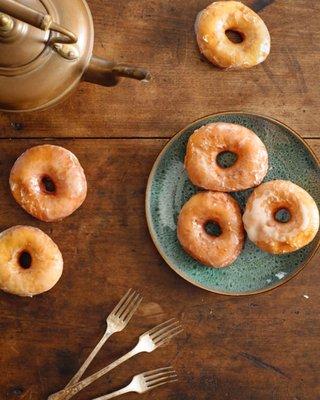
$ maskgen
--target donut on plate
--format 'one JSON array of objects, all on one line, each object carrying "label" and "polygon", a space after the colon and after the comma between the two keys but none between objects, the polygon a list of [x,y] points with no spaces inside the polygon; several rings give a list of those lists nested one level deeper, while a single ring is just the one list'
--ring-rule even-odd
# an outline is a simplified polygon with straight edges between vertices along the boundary
[{"label": "donut on plate", "polygon": [[[270,52],[270,36],[267,28],[262,19],[252,10],[240,2],[236,1],[218,1],[213,3],[198,14],[195,25],[196,36],[200,50],[209,61],[222,68],[232,68],[239,69],[252,67],[264,61]],[[238,43],[232,42],[225,33],[229,30],[239,32],[242,38],[242,42]]]},{"label": "donut on plate", "polygon": [[[207,266],[218,268],[225,267],[231,264],[238,257],[242,250],[244,242],[244,232],[239,205],[233,197],[227,193],[211,192],[200,192],[189,199],[184,205],[178,217],[177,232],[178,239],[184,250],[194,258]],[[219,231],[215,235],[207,229],[208,224],[217,224]]]},{"label": "donut on plate", "polygon": [[43,221],[49,222],[61,220],[73,213],[76,209],[80,207],[86,197],[87,189],[87,184],[85,175],[83,169],[75,155],[71,152],[63,147],[51,145],[43,145],[30,148],[17,159],[11,171],[9,183],[14,198],[27,212],[36,218]]},{"label": "donut on plate", "polygon": [[[257,135],[252,131],[240,125],[221,122],[217,122],[203,126],[195,131],[190,137],[187,146],[185,161],[185,165],[189,178],[194,185],[208,190],[228,192],[243,190],[259,185],[262,181],[267,173],[268,169],[268,153],[263,143]],[[217,159],[219,155],[226,152],[230,152],[235,154],[237,158],[234,164],[227,168],[224,168],[219,165]]]},{"label": "donut on plate", "polygon": [[49,290],[57,283],[61,276],[63,269],[63,259],[58,247],[52,240],[52,239],[39,229],[26,226],[16,226],[6,230],[0,234],[0,289],[6,292],[20,296],[27,296],[31,297]]},{"label": "donut on plate", "polygon": [[[274,180],[264,183],[256,188],[249,198],[245,210],[243,217],[244,226],[250,240],[256,244],[260,249],[273,254],[279,254],[293,252],[305,246],[313,240],[317,233],[319,228],[319,212],[316,204],[312,197],[303,189],[297,185],[289,181],[281,180]],[[277,218],[277,212],[286,210],[288,214],[286,220],[282,221]]]}]

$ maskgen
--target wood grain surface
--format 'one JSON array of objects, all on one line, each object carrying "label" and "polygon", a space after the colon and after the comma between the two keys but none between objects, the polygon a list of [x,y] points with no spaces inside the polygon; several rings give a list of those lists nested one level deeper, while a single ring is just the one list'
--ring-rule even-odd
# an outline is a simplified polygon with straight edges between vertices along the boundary
[{"label": "wood grain surface", "polygon": [[[148,175],[159,152],[175,132],[201,116],[224,110],[240,110],[258,112],[277,118],[302,134],[320,158],[319,108],[320,98],[318,88],[320,65],[320,4],[306,0],[272,0],[246,1],[263,17],[271,32],[272,48],[270,57],[261,66],[242,72],[223,72],[211,66],[200,57],[194,40],[193,27],[195,16],[209,2],[202,0],[90,0],[96,28],[95,50],[98,55],[149,67],[155,79],[148,85],[123,80],[116,88],[104,88],[83,83],[65,103],[50,110],[32,114],[0,114],[0,230],[19,224],[36,226],[47,232],[60,247],[65,263],[63,276],[53,290],[32,299],[22,299],[0,292],[0,400],[45,400],[49,394],[64,386],[86,357],[105,329],[105,317],[130,286],[144,294],[144,303],[126,330],[111,338],[87,372],[93,372],[120,356],[134,345],[139,335],[156,324],[172,317],[180,318],[186,331],[168,346],[153,353],[139,356],[99,380],[75,399],[87,400],[115,389],[126,383],[133,374],[172,364],[180,376],[178,383],[144,395],[140,399],[195,400],[320,400],[320,322],[319,318],[320,292],[319,254],[306,268],[287,284],[264,294],[239,298],[212,294],[190,285],[174,273],[159,256],[149,236],[144,215],[144,197]],[[50,224],[40,222],[25,213],[12,199],[8,185],[9,170],[17,157],[27,148],[43,142],[62,145],[75,153],[84,167],[88,181],[88,197],[80,209],[62,222]],[[139,399],[139,395],[131,394],[126,399]]]},{"label": "wood grain surface", "polygon": [[[21,299],[5,294],[0,295],[1,364],[4,369],[0,379],[0,397],[7,400],[26,399],[43,400],[51,392],[65,384],[86,356],[104,330],[106,316],[125,291],[132,286],[141,291],[145,298],[143,305],[128,329],[112,339],[105,347],[89,371],[95,371],[128,350],[142,332],[169,317],[179,317],[185,328],[185,333],[169,346],[152,354],[138,357],[99,381],[78,398],[84,400],[108,391],[127,381],[132,373],[173,363],[179,373],[180,381],[177,385],[152,392],[145,398],[178,400],[205,399],[319,399],[319,279],[318,265],[314,262],[287,284],[273,291],[261,295],[239,298],[216,295],[191,286],[169,269],[158,254],[149,237],[144,216],[144,195],[148,174],[157,155],[166,141],[153,139],[103,140],[55,140],[49,142],[65,146],[78,156],[87,174],[89,190],[86,202],[76,213],[62,222],[52,224],[40,223],[27,214],[12,200],[7,183],[10,167],[22,151],[43,140],[1,140],[0,199],[1,230],[16,224],[25,224],[40,227],[54,239],[62,251],[65,262],[64,274],[58,285],[48,293],[31,299]],[[320,156],[320,147],[314,139],[311,143]]]}]

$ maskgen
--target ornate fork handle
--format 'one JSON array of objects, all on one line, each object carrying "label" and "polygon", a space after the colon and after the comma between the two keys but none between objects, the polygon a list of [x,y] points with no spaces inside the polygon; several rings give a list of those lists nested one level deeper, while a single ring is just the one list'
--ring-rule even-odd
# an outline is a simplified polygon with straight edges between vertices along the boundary
[{"label": "ornate fork handle", "polygon": [[85,379],[69,387],[51,395],[48,398],[48,400],[68,400],[79,392],[86,387],[116,367],[134,356],[142,351],[138,343],[133,349],[109,365]]},{"label": "ornate fork handle", "polygon": [[92,361],[103,346],[108,339],[108,338],[113,334],[107,331],[105,333],[99,342],[82,365],[78,371],[69,382],[66,386],[65,389],[66,389],[72,386],[79,381],[82,376]]}]

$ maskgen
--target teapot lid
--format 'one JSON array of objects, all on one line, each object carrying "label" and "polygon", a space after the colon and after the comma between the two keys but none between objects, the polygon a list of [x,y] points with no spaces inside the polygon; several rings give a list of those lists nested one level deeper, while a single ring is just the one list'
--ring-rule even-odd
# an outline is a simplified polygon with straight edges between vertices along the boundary
[{"label": "teapot lid", "polygon": [[88,6],[85,0],[19,0],[19,3],[14,0],[0,0],[0,109],[10,111],[35,110],[50,106],[57,102],[75,87],[80,80],[89,63],[92,54],[94,35],[92,17]]}]

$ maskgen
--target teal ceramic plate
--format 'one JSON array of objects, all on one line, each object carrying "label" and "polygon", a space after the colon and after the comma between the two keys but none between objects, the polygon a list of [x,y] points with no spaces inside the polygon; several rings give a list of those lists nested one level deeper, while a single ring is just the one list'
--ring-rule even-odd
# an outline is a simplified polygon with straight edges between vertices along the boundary
[{"label": "teal ceramic plate", "polygon": [[[269,171],[264,181],[275,179],[283,179],[290,180],[302,187],[312,195],[319,207],[320,201],[320,185],[319,162],[307,144],[294,132],[289,128],[276,120],[262,116],[243,113],[234,112],[213,115],[197,120],[174,136],[159,155],[154,165],[149,178],[146,195],[146,213],[149,229],[153,240],[158,250],[168,265],[186,280],[200,287],[213,292],[231,295],[241,295],[258,293],[272,289],[287,281],[303,268],[315,253],[319,244],[320,234],[315,238],[313,242],[306,247],[293,253],[284,255],[271,255],[260,250],[251,242],[247,239],[242,253],[231,266],[220,269],[209,268],[196,261],[184,252],[177,239],[176,232],[177,217],[183,205],[191,196],[197,192],[197,188],[191,184],[184,169],[184,159],[187,141],[194,130],[208,123],[220,121],[240,124],[252,130],[259,136],[266,146],[269,156]],[[239,202],[243,211],[247,199],[252,190],[232,194]]]}]

